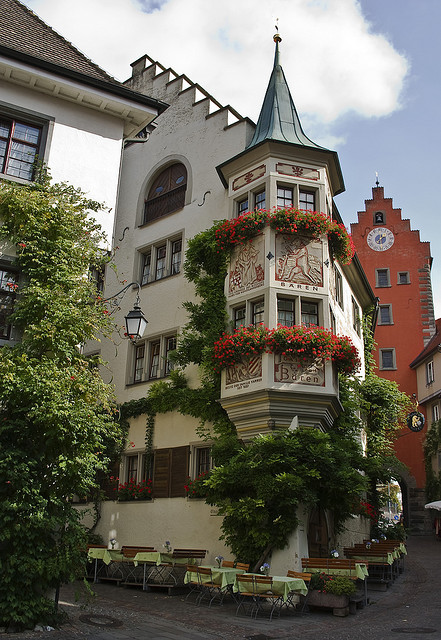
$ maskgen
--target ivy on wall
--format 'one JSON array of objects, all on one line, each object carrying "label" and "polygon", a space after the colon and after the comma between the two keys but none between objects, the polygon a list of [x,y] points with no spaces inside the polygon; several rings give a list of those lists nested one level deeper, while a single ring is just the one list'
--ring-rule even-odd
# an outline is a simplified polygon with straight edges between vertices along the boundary
[{"label": "ivy on wall", "polygon": [[427,433],[423,448],[424,452],[426,477],[426,497],[429,502],[441,499],[441,470],[437,475],[434,471],[432,465],[432,457],[437,456],[441,448],[441,420],[440,420],[433,423],[428,430]]}]

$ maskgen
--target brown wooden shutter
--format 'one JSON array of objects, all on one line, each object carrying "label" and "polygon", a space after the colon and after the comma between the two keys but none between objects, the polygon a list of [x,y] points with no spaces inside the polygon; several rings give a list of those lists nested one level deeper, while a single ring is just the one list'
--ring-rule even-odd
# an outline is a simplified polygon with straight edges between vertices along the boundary
[{"label": "brown wooden shutter", "polygon": [[185,487],[188,477],[189,453],[190,449],[189,446],[156,450],[154,456],[153,489],[153,495],[156,498],[171,497],[186,497]]},{"label": "brown wooden shutter", "polygon": [[153,497],[158,498],[169,497],[170,459],[171,458],[170,449],[161,449],[155,451],[154,456],[153,488]]},{"label": "brown wooden shutter", "polygon": [[189,450],[189,446],[184,446],[171,449],[171,458],[172,462],[171,467],[170,497],[184,497],[187,495],[184,487],[187,482],[188,476]]}]

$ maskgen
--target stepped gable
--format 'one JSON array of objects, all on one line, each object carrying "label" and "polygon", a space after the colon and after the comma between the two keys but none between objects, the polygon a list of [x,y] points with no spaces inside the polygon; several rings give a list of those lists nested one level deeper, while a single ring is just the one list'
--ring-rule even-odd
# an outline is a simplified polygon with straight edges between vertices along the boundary
[{"label": "stepped gable", "polygon": [[186,98],[192,106],[198,105],[202,107],[202,113],[206,118],[220,114],[225,120],[225,127],[241,122],[246,121],[254,126],[250,119],[243,117],[233,108],[229,105],[224,106],[219,102],[200,85],[191,81],[189,77],[184,74],[179,74],[170,67],[166,67],[146,54],[131,64],[132,70],[132,76],[123,83],[132,90],[151,96],[156,99],[171,104],[179,97]]},{"label": "stepped gable", "polygon": [[0,0],[1,19],[0,24],[0,51],[5,48],[27,55],[45,62],[59,66],[104,82],[122,86],[119,82],[90,60],[69,42],[56,32],[27,7],[17,0]]}]

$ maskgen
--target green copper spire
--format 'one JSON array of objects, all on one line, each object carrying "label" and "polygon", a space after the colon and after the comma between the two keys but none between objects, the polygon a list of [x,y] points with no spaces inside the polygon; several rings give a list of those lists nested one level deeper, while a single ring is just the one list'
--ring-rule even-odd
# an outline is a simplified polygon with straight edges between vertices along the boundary
[{"label": "green copper spire", "polygon": [[318,149],[324,149],[307,138],[302,129],[299,118],[286,81],[284,73],[279,61],[279,44],[281,37],[277,34],[273,37],[276,45],[274,65],[253,138],[247,148],[251,148],[266,140],[281,141]]}]

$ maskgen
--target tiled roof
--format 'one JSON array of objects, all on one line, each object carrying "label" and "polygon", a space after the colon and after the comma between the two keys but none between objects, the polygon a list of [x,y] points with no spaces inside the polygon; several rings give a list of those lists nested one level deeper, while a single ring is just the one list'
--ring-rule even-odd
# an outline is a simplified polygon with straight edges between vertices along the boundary
[{"label": "tiled roof", "polygon": [[28,8],[17,0],[0,0],[0,45],[35,58],[99,80],[118,85],[122,84],[113,78],[79,51],[69,42],[57,33]]},{"label": "tiled roof", "polygon": [[410,365],[411,369],[415,367],[419,364],[428,356],[435,352],[440,347],[441,343],[441,318],[436,320],[436,332],[426,346],[420,353],[413,361]]}]

